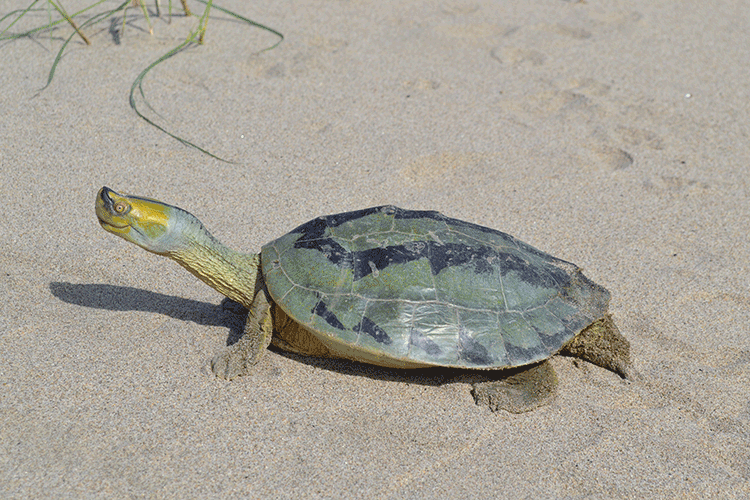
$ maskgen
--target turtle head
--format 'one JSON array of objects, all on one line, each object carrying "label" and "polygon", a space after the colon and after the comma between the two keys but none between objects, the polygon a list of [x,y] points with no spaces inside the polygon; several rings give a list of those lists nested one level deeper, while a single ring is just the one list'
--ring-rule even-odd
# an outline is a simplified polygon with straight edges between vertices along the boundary
[{"label": "turtle head", "polygon": [[147,198],[119,194],[104,186],[97,195],[95,208],[98,219],[103,229],[141,247],[150,252],[171,258],[214,289],[247,307],[251,306],[262,281],[257,279],[260,256],[256,254],[243,254],[229,249],[213,237],[195,216],[180,208]]},{"label": "turtle head", "polygon": [[191,214],[179,208],[151,199],[119,194],[104,186],[99,192],[96,199],[96,214],[103,229],[143,248],[148,251],[161,255],[169,255],[180,252],[187,244],[186,235],[191,227],[202,227],[199,221]]}]

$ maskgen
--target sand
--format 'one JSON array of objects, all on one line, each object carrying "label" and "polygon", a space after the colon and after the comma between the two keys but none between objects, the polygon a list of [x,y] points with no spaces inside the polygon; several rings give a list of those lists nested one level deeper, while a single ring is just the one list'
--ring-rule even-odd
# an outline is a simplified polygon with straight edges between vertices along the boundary
[{"label": "sand", "polygon": [[[90,30],[91,48],[74,38],[50,86],[40,92],[68,26],[46,35],[0,43],[0,151],[2,210],[0,237],[0,498],[748,498],[750,492],[750,254],[748,242],[750,141],[749,4],[741,1],[527,1],[316,1],[246,2],[230,0],[221,4],[285,34],[284,42],[267,52],[277,37],[214,12],[205,43],[156,66],[143,83],[153,110],[141,108],[170,130],[234,163],[217,161],[170,138],[137,117],[126,100],[132,82],[146,66],[185,38],[195,19],[154,20],[154,36],[134,9],[122,35],[118,19]],[[206,364],[239,329],[236,317],[219,307],[222,297],[175,264],[102,232],[94,215],[94,196],[102,185],[176,204],[193,212],[228,246],[251,251],[314,216],[387,203],[415,209],[430,209],[501,230],[584,268],[587,275],[612,291],[611,313],[632,346],[633,362],[641,377],[631,381],[584,362],[562,357],[552,360],[561,384],[554,403],[527,414],[494,413],[474,403],[468,382],[442,374],[424,375],[268,352],[253,375],[230,382],[214,378]]]}]

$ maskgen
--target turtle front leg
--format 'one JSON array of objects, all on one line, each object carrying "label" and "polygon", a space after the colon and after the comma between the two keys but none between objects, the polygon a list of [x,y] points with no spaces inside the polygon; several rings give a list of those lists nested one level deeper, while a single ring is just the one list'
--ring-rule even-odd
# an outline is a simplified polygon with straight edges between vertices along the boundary
[{"label": "turtle front leg", "polygon": [[238,341],[214,357],[211,362],[211,368],[214,374],[218,377],[230,380],[240,376],[248,374],[253,366],[258,363],[271,341],[273,333],[273,322],[271,312],[271,308],[264,291],[260,290],[257,294],[248,312],[244,333]]}]

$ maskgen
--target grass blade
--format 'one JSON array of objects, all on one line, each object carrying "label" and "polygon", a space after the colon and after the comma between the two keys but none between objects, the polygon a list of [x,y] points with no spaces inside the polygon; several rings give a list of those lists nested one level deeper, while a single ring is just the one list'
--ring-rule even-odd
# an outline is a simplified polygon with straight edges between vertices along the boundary
[{"label": "grass blade", "polygon": [[[136,89],[146,105],[153,110],[148,101],[143,90],[142,84],[145,77],[154,67],[188,48],[191,43],[200,42],[205,26],[199,22],[198,29],[192,32],[185,41],[152,63],[140,73],[132,84],[129,99],[130,106],[138,116],[149,124],[186,146],[194,148],[207,155],[222,162],[233,163],[218,156],[177,135],[170,132],[147,117],[138,109],[135,98]],[[279,37],[279,41],[262,51],[273,49],[279,45],[284,38],[281,33],[273,29],[253,21],[233,12],[216,5],[210,0],[197,0],[207,6],[203,15],[207,18],[208,10],[212,7],[250,25],[267,31]]]},{"label": "grass blade", "polygon": [[[279,37],[279,41],[271,46],[261,51],[271,50],[280,44],[284,39],[283,34],[274,29],[253,21],[240,15],[233,12],[218,5],[212,4],[213,8],[231,16],[244,22],[252,26],[257,27],[264,30],[269,32]],[[196,0],[205,5],[207,5],[210,0]]]},{"label": "grass blade", "polygon": [[139,117],[152,126],[186,146],[194,148],[203,153],[217,160],[228,163],[234,163],[220,157],[189,141],[170,132],[146,116],[138,109],[135,98],[136,91],[137,89],[147,106],[152,109],[147,100],[142,86],[143,80],[148,73],[156,66],[186,49],[189,45],[195,41],[198,31],[192,31],[188,38],[182,43],[165,54],[152,63],[140,73],[133,83],[130,90],[129,100],[130,106]]},{"label": "grass blade", "polygon": [[[2,35],[8,30],[17,22],[27,13],[31,11],[33,7],[39,0],[34,0],[26,9],[20,10],[16,10],[0,18],[0,23],[4,22],[7,18],[19,12],[20,12],[17,18],[10,23],[7,28],[0,32],[0,40],[5,39]],[[15,38],[13,37],[7,37],[10,38]]]},{"label": "grass blade", "polygon": [[[58,52],[53,63],[49,73],[47,83],[40,90],[40,92],[47,88],[51,83],[57,66],[62,57],[64,51],[68,44],[75,35],[77,33],[73,33],[67,38]],[[116,8],[94,16],[82,24],[81,28],[94,24],[100,20],[105,18],[124,8],[131,0],[126,0]]]}]

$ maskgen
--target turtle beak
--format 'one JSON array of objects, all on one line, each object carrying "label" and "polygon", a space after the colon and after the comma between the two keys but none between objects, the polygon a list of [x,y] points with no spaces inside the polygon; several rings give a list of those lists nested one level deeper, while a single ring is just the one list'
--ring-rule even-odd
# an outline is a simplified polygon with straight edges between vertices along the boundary
[{"label": "turtle beak", "polygon": [[96,213],[100,223],[108,223],[111,217],[115,215],[114,206],[114,202],[110,194],[115,192],[105,186],[100,189],[96,199]]},{"label": "turtle beak", "polygon": [[110,195],[113,191],[106,186],[101,188],[98,194],[98,201],[101,201],[104,207],[110,211],[112,211],[113,205],[113,201]]}]

